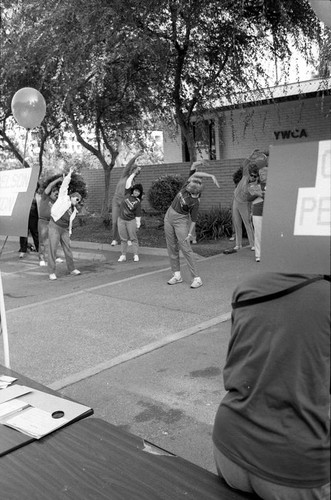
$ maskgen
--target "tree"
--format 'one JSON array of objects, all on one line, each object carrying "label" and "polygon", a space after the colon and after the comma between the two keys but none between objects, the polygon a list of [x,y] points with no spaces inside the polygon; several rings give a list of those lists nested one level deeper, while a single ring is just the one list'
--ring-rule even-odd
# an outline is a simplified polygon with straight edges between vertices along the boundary
[{"label": "tree", "polygon": [[52,0],[46,3],[39,0],[32,0],[26,3],[6,2],[5,47],[2,87],[4,97],[1,106],[5,117],[10,116],[10,101],[14,90],[26,86],[33,86],[42,92],[47,102],[47,114],[40,132],[40,163],[45,142],[51,135],[55,137],[71,127],[81,145],[98,159],[105,172],[105,195],[102,213],[106,219],[109,213],[110,174],[119,151],[119,145],[124,141],[129,144],[136,143],[142,148],[147,134],[151,127],[151,120],[146,118],[145,110],[151,101],[145,84],[148,68],[140,63],[139,52],[144,49],[123,30],[119,29],[111,3],[105,0],[97,0],[92,4],[86,0],[75,0],[69,3]]},{"label": "tree", "polygon": [[142,39],[147,48],[146,56],[151,62],[151,72],[158,76],[151,76],[149,83],[159,97],[159,105],[168,121],[170,112],[186,140],[191,160],[196,160],[196,149],[192,119],[194,114],[196,120],[203,116],[206,110],[212,109],[217,97],[222,96],[230,98],[233,93],[243,90],[262,88],[261,81],[266,83],[266,76],[263,63],[264,58],[277,56],[278,60],[285,60],[290,53],[289,37],[292,37],[296,48],[308,55],[306,43],[319,37],[320,25],[308,2],[303,0],[145,0],[138,3],[134,0],[118,0],[116,9],[122,19],[122,24],[131,30],[132,35]]}]

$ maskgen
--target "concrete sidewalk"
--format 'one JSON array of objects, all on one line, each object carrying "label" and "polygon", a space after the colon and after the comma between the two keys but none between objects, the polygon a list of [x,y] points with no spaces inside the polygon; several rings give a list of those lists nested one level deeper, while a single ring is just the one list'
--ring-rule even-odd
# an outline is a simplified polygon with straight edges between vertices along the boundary
[{"label": "concrete sidewalk", "polygon": [[11,359],[11,368],[58,390],[94,408],[96,415],[139,435],[210,470],[214,470],[210,437],[215,411],[223,393],[221,374],[229,336],[230,301],[233,289],[244,276],[261,271],[249,248],[232,255],[219,255],[208,258],[198,257],[198,265],[204,285],[195,291],[190,288],[191,280],[185,265],[182,269],[183,283],[172,286],[166,285],[171,273],[164,249],[141,249],[140,263],[118,263],[119,247],[73,242],[74,254],[82,274],[79,278],[66,275],[65,263],[59,266],[59,279],[55,282],[48,282],[47,269],[39,267],[37,254],[31,253],[24,259],[18,259],[18,246],[16,241],[7,241],[1,260],[1,270],[5,299]]}]

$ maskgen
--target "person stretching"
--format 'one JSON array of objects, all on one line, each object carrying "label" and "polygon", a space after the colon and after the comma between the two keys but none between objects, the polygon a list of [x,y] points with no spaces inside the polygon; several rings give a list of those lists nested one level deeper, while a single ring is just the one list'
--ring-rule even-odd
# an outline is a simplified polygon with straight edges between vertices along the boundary
[{"label": "person stretching", "polygon": [[[164,220],[164,226],[167,248],[173,275],[168,282],[169,285],[174,285],[183,282],[180,271],[180,260],[179,251],[181,250],[187,263],[193,280],[190,287],[194,289],[202,286],[202,281],[198,273],[194,255],[190,242],[197,218],[200,204],[200,198],[203,188],[201,178],[206,177],[210,177],[218,188],[219,185],[214,175],[195,171],[188,179],[181,190],[177,194],[166,213]],[[195,162],[192,166],[194,171],[200,162]]]},{"label": "person stretching", "polygon": [[114,246],[118,244],[119,237],[118,228],[118,218],[121,204],[129,190],[132,186],[135,178],[141,171],[141,167],[135,164],[136,159],[144,153],[138,152],[127,164],[124,168],[120,178],[116,186],[114,195],[112,199],[112,237],[111,246]]},{"label": "person stretching", "polygon": [[128,240],[130,239],[134,256],[133,258],[134,262],[139,262],[139,257],[138,253],[139,245],[137,235],[137,229],[139,229],[141,224],[141,201],[143,194],[143,188],[141,184],[136,184],[131,188],[130,193],[121,203],[120,212],[118,220],[118,228],[121,241],[121,255],[118,260],[118,262],[122,262],[126,261],[126,256],[128,244]]},{"label": "person stretching", "polygon": [[71,179],[72,169],[69,172],[64,178],[59,191],[58,197],[51,208],[51,215],[48,234],[49,238],[48,267],[49,277],[50,280],[56,280],[57,278],[55,273],[56,263],[56,254],[57,248],[60,243],[64,253],[68,270],[70,274],[76,276],[81,274],[79,270],[75,268],[73,257],[70,245],[70,236],[72,232],[72,223],[77,213],[76,205],[81,201],[81,195],[77,192],[71,193],[69,196],[68,192],[69,184]]}]

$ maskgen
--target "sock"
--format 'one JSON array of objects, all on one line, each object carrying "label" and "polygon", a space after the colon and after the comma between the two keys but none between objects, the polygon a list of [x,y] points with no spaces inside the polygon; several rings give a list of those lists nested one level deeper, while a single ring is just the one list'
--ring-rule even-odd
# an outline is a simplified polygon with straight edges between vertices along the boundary
[{"label": "sock", "polygon": [[176,279],[180,279],[181,278],[181,274],[180,271],[176,271],[175,273],[174,271],[174,276]]}]

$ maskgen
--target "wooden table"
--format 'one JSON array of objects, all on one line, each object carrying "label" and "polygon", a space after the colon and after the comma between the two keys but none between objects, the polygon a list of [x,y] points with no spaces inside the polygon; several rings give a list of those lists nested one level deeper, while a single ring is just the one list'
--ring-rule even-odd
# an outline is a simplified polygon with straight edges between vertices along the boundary
[{"label": "wooden table", "polygon": [[[78,421],[47,436],[0,458],[0,474],[1,498],[8,500],[58,500],[62,499],[93,500],[175,500],[180,499],[203,500],[236,500],[252,498],[251,496],[238,493],[228,487],[213,474],[187,461],[146,443],[141,438],[123,431],[119,428],[100,419],[92,417]],[[143,450],[147,446],[153,453]]]}]

